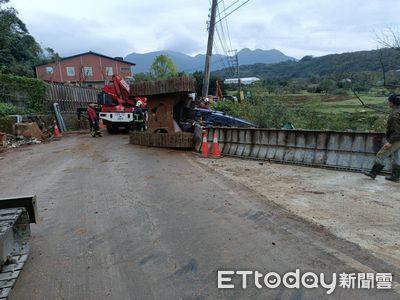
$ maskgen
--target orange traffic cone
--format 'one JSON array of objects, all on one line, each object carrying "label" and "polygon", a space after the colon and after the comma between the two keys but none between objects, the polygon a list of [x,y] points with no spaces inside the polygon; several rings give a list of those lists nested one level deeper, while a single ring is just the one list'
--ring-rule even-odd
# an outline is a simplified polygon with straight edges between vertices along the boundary
[{"label": "orange traffic cone", "polygon": [[207,138],[207,132],[204,130],[203,129],[202,136],[202,156],[204,157],[208,157],[209,153]]},{"label": "orange traffic cone", "polygon": [[61,136],[60,132],[57,125],[56,121],[54,121],[54,131],[53,138],[60,138]]},{"label": "orange traffic cone", "polygon": [[104,119],[100,118],[99,123],[99,129],[105,129],[106,127],[103,122],[103,120]]},{"label": "orange traffic cone", "polygon": [[214,133],[213,136],[212,154],[212,157],[215,158],[221,158],[221,154],[220,149],[218,143],[218,138],[216,133]]}]

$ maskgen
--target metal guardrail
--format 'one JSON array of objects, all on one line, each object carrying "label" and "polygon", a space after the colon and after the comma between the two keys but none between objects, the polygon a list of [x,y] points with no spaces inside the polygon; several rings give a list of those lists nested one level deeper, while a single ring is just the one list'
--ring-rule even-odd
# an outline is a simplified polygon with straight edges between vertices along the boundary
[{"label": "metal guardrail", "polygon": [[[283,163],[321,167],[338,169],[350,171],[361,171],[370,169],[374,163],[375,155],[378,151],[385,140],[385,135],[382,133],[368,132],[351,132],[303,130],[267,129],[251,128],[210,127],[206,128],[208,137],[209,149],[211,149],[213,134],[217,133],[221,153],[228,156],[257,159]],[[195,139],[196,144],[195,147],[197,151],[201,151],[201,128],[196,126]],[[390,171],[391,167],[388,159],[385,164],[385,171]]]}]

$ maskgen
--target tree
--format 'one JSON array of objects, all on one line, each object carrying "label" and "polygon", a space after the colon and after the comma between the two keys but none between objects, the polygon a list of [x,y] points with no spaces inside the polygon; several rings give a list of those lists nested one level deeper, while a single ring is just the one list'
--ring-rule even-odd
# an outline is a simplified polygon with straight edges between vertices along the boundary
[{"label": "tree", "polygon": [[197,95],[201,95],[202,92],[203,80],[204,75],[202,71],[195,71],[192,75],[195,79],[195,87],[196,93]]},{"label": "tree", "polygon": [[334,80],[330,79],[323,79],[319,85],[320,90],[324,91],[326,94],[334,90],[337,86],[336,82]]},{"label": "tree", "polygon": [[42,54],[40,63],[51,63],[60,61],[61,57],[60,56],[53,48],[47,47],[48,48],[44,48],[44,50]]},{"label": "tree", "polygon": [[138,73],[134,75],[134,78],[136,82],[144,81],[148,81],[152,80],[151,75],[147,73],[141,72],[142,73]]},{"label": "tree", "polygon": [[33,69],[34,65],[38,62],[42,53],[42,49],[32,36],[29,33],[25,25],[18,17],[18,12],[12,7],[4,8],[1,6],[9,2],[9,0],[0,0],[0,72],[25,76],[33,76],[34,74]]},{"label": "tree", "polygon": [[36,74],[38,78],[42,78],[44,76],[50,76],[50,82],[53,83],[54,74],[55,74],[58,67],[58,63],[61,59],[60,55],[53,49],[49,47],[46,47],[42,52],[38,61],[37,64],[49,64],[52,68],[51,72],[46,70],[46,72],[42,74]]},{"label": "tree", "polygon": [[[223,95],[226,95],[226,91],[227,87],[223,82],[225,82],[219,77],[215,76],[211,76],[210,78],[209,87],[209,95],[216,95],[216,82],[219,81],[220,85]],[[195,79],[196,85],[195,90],[196,88],[196,93],[197,95],[201,95],[202,91],[204,74],[202,71],[197,71],[192,74],[192,75]]]},{"label": "tree", "polygon": [[178,74],[177,68],[171,58],[165,55],[158,55],[154,60],[151,66],[150,72],[152,77],[157,80],[161,79],[165,79],[171,77],[177,76]]},{"label": "tree", "polygon": [[[400,53],[400,31],[398,26],[394,25],[388,25],[382,30],[380,34],[376,34],[377,41],[382,47],[396,50],[397,53]],[[400,88],[398,84],[399,79],[395,78],[390,81],[387,80],[387,67],[384,62],[384,55],[382,49],[380,49],[379,54],[379,60],[381,67],[382,72],[383,86],[388,89],[392,92],[396,92],[396,89]]]},{"label": "tree", "polygon": [[376,34],[376,38],[378,42],[382,47],[387,48],[392,48],[398,50],[400,50],[400,31],[397,25],[388,25],[382,30],[380,34]]}]

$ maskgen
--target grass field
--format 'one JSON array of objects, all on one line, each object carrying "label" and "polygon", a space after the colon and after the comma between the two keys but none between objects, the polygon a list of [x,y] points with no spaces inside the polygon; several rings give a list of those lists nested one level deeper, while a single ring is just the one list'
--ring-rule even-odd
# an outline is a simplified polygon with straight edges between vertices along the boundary
[{"label": "grass field", "polygon": [[252,91],[252,99],[241,103],[222,103],[215,105],[215,108],[222,110],[234,115],[254,122],[263,127],[277,127],[286,122],[292,122],[296,128],[313,129],[330,129],[334,130],[381,131],[385,130],[385,120],[390,111],[387,105],[387,97],[374,94],[364,94],[358,95],[366,105],[376,109],[363,106],[359,100],[353,95],[336,95],[309,93],[305,92],[294,94],[283,93],[271,94],[263,90],[257,89]]},{"label": "grass field", "polygon": [[[319,111],[327,113],[338,113],[345,112],[349,113],[373,111],[371,109],[364,107],[361,103],[357,98],[354,97],[349,99],[344,100],[332,101],[321,101]],[[371,106],[379,108],[381,110],[385,110],[390,111],[387,108],[386,97],[368,96],[363,95],[361,98],[365,104]]]},{"label": "grass field", "polygon": [[[279,101],[283,101],[292,107],[295,107],[307,105],[311,105],[315,107],[317,111],[328,113],[338,113],[345,112],[350,113],[368,111],[374,111],[363,106],[359,100],[354,96],[342,96],[306,93],[301,94],[269,95],[265,97],[276,99]],[[387,110],[387,97],[367,95],[359,95],[363,102],[367,105],[379,108],[381,110]]]}]

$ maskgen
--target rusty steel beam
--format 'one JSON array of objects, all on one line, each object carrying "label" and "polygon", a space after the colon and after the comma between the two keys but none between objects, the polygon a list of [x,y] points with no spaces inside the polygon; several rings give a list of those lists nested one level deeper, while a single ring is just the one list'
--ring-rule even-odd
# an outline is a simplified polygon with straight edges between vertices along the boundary
[{"label": "rusty steel beam", "polygon": [[147,106],[149,114],[148,126],[147,131],[154,133],[167,133],[169,134],[182,131],[174,120],[174,107],[182,101],[187,100],[187,94],[195,91],[195,79],[192,77],[184,76],[182,77],[171,78],[163,80],[142,82],[135,83],[131,85],[130,94],[132,96],[142,96],[147,97]]},{"label": "rusty steel beam", "polygon": [[141,96],[146,97],[156,95],[161,95],[179,93],[191,93],[195,92],[195,77],[183,76],[181,77],[176,77],[163,80],[151,81],[146,81],[130,84],[130,96],[135,97],[139,97]]},{"label": "rusty steel beam", "polygon": [[183,76],[184,77],[171,78],[163,80],[134,83],[130,87],[130,96],[140,96],[147,97],[148,118],[148,123],[147,132],[135,132],[130,135],[130,143],[132,144],[156,147],[181,148],[193,148],[194,144],[193,134],[181,132],[179,125],[174,119],[174,108],[180,103],[187,100],[187,94],[195,91],[195,80],[193,77]]},{"label": "rusty steel beam", "polygon": [[154,147],[176,148],[187,149],[192,149],[194,146],[194,137],[192,133],[181,132],[175,133],[160,133],[138,132],[134,132],[130,134],[129,141],[130,145],[131,144]]}]

